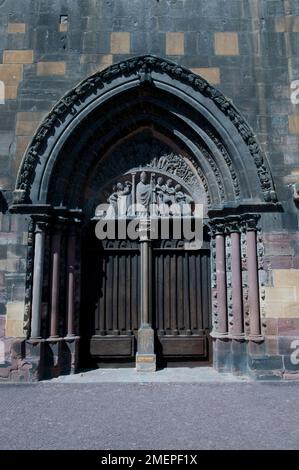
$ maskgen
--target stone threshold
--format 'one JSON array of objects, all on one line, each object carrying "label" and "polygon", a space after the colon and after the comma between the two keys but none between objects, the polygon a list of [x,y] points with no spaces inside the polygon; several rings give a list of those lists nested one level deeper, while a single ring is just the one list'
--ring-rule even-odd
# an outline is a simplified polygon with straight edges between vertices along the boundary
[{"label": "stone threshold", "polygon": [[247,376],[237,376],[230,373],[220,373],[211,367],[196,367],[192,368],[184,367],[178,368],[167,368],[151,372],[138,372],[133,368],[106,369],[108,368],[92,370],[71,375],[57,377],[50,380],[44,380],[43,383],[189,383],[218,382],[222,383],[225,382],[229,383],[236,382],[249,382],[253,381]]}]

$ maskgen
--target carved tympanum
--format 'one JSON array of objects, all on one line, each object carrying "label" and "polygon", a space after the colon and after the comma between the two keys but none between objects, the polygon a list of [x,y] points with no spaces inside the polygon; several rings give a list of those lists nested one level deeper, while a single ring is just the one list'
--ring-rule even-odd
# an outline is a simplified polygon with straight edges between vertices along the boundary
[{"label": "carved tympanum", "polygon": [[148,214],[160,216],[175,215],[192,215],[194,201],[191,195],[187,193],[185,188],[174,179],[163,175],[151,172],[146,170],[143,170],[138,173],[125,174],[125,179],[113,183],[111,187],[105,189],[104,193],[106,201],[109,205],[107,211],[103,211],[101,205],[97,206],[96,217],[104,216],[107,218],[111,218],[129,216],[137,216],[143,214]]}]

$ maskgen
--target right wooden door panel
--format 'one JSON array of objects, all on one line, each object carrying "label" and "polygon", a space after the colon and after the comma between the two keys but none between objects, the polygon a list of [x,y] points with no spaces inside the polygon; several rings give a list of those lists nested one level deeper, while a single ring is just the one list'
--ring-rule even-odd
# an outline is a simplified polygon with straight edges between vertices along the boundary
[{"label": "right wooden door panel", "polygon": [[197,251],[191,250],[164,248],[154,248],[153,253],[154,261],[153,292],[154,297],[153,314],[153,327],[156,331],[157,343],[157,352],[160,357],[183,358],[206,358],[208,354],[208,341],[207,336],[209,328],[209,281],[210,275],[208,250],[201,250]]}]

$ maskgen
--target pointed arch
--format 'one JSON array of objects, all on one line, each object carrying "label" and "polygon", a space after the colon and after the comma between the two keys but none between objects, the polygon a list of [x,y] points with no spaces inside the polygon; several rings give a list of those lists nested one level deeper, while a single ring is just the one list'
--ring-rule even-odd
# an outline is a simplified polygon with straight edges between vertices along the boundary
[{"label": "pointed arch", "polygon": [[164,141],[182,153],[196,168],[204,187],[211,207],[232,206],[239,202],[267,203],[276,201],[276,192],[267,160],[260,148],[250,127],[234,105],[204,79],[185,68],[165,59],[147,55],[125,60],[89,77],[65,95],[46,117],[37,131],[24,156],[17,178],[13,202],[20,208],[24,205],[66,203],[70,206],[79,207],[87,185],[96,168],[101,172],[101,166],[113,146],[144,128],[151,131],[153,136],[164,136]]}]

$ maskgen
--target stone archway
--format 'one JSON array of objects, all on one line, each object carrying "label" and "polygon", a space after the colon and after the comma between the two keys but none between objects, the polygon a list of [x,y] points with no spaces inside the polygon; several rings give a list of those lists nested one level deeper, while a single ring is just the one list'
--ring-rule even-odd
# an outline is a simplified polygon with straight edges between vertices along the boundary
[{"label": "stone archway", "polygon": [[[261,151],[251,129],[232,103],[203,79],[185,68],[166,60],[150,56],[143,56],[126,60],[88,78],[64,96],[40,126],[24,157],[17,180],[11,212],[32,214],[32,222],[29,231],[32,244],[28,259],[25,319],[29,339],[28,347],[38,352],[37,357],[48,371],[48,375],[64,367],[65,357],[69,358],[69,370],[75,370],[80,333],[79,324],[80,299],[81,233],[100,189],[113,178],[113,172],[117,169],[119,175],[131,169],[130,159],[137,165],[148,164],[164,156],[166,163],[174,156],[180,156],[196,179],[197,191],[205,206],[205,218],[210,231],[212,260],[211,271],[213,328],[211,334],[214,339],[214,364],[220,371],[233,364],[234,350],[237,357],[245,357],[247,341],[259,341],[263,339],[260,319],[257,247],[256,237],[258,214],[275,209],[276,194],[266,158]],[[123,148],[127,149],[130,158],[123,158]]]}]

